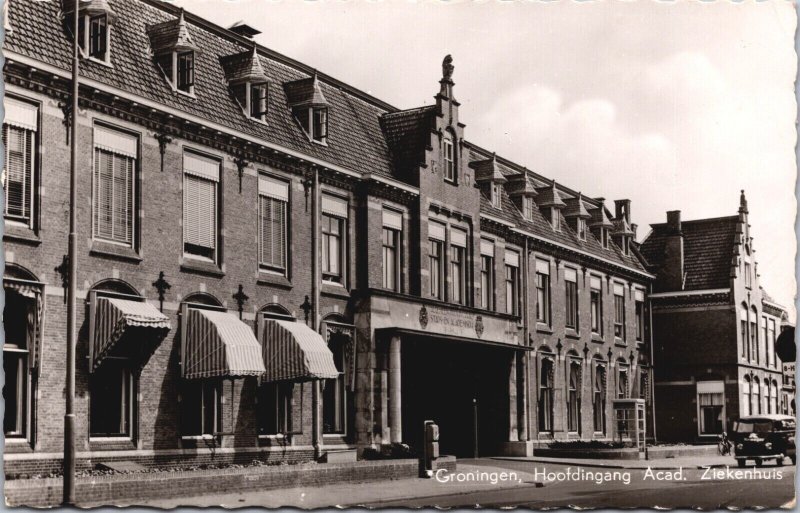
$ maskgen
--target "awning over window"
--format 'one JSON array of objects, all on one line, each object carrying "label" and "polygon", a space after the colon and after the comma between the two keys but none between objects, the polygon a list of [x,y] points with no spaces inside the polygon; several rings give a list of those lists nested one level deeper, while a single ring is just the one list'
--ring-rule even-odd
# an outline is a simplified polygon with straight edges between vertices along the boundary
[{"label": "awning over window", "polygon": [[37,367],[41,356],[42,336],[44,325],[44,316],[45,302],[43,296],[43,285],[39,283],[22,280],[3,278],[3,284],[4,288],[14,291],[31,302],[31,306],[28,310],[28,316],[27,323],[28,333],[29,367],[33,368]]},{"label": "awning over window", "polygon": [[289,380],[296,381],[302,381],[316,379],[333,379],[338,377],[339,373],[335,365],[332,353],[320,334],[314,331],[306,325],[298,322],[279,320],[265,319],[262,338],[263,344],[263,359],[266,370],[264,381],[269,382]]},{"label": "awning over window", "polygon": [[184,378],[189,379],[199,378],[261,376],[265,371],[260,345],[256,339],[251,328],[235,315],[227,312],[195,309],[188,309],[187,318],[184,327],[186,331],[183,350],[182,370]]},{"label": "awning over window", "polygon": [[[113,353],[120,356],[149,355],[150,350],[164,338],[171,327],[169,319],[150,303],[109,297],[98,297],[95,304],[91,362],[92,371],[96,370],[100,365],[105,357]],[[132,334],[135,330],[137,335],[126,337],[125,341],[120,344],[120,340],[127,334]],[[137,331],[140,327],[149,331]],[[121,345],[132,345],[129,347],[121,347]]]}]

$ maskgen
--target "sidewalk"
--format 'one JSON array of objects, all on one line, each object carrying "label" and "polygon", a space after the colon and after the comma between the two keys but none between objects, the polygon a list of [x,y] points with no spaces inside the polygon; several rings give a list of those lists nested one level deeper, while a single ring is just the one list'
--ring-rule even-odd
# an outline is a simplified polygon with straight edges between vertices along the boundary
[{"label": "sidewalk", "polygon": [[[121,501],[113,504],[117,506],[128,506],[132,505],[163,508],[172,508],[182,506],[207,507],[217,506],[225,508],[258,507],[272,508],[293,507],[308,509],[326,507],[355,507],[363,504],[378,505],[383,502],[394,502],[403,500],[472,493],[483,490],[501,490],[522,487],[536,488],[544,485],[534,481],[533,475],[525,472],[484,465],[463,464],[459,462],[457,471],[449,476],[463,476],[477,478],[462,482],[440,482],[436,478],[426,479],[415,478],[358,483],[344,483],[315,487],[303,487],[260,491],[240,492],[168,499],[129,502]],[[518,480],[500,481],[500,474],[516,473]],[[81,504],[81,507],[93,507],[101,504]],[[494,474],[495,484],[490,480]]]},{"label": "sidewalk", "polygon": [[669,470],[681,468],[694,468],[715,467],[736,466],[736,461],[733,456],[703,456],[668,458],[661,458],[646,460],[595,459],[583,459],[557,458],[536,456],[530,457],[493,457],[492,460],[544,463],[559,465],[621,469],[644,469],[649,467],[654,470]]}]

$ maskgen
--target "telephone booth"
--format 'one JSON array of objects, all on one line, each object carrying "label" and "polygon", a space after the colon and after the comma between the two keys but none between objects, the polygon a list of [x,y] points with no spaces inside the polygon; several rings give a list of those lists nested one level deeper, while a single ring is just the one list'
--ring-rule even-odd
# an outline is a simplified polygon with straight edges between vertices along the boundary
[{"label": "telephone booth", "polygon": [[644,457],[646,450],[646,426],[645,403],[645,399],[617,399],[613,401],[615,425],[616,431],[615,438],[621,442],[629,442],[640,451],[640,457]]}]

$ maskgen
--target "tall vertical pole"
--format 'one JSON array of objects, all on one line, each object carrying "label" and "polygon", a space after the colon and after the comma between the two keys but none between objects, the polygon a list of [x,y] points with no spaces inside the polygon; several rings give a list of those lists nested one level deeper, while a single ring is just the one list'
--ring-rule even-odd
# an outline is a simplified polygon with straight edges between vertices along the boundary
[{"label": "tall vertical pole", "polygon": [[530,352],[527,348],[531,331],[529,310],[530,306],[529,302],[530,282],[529,266],[530,262],[529,245],[529,241],[527,236],[524,241],[523,282],[522,292],[523,304],[523,340],[521,345],[526,348],[521,358],[522,372],[522,381],[520,385],[523,395],[519,437],[519,440],[524,442],[530,440],[530,420],[529,383],[530,379],[529,372],[529,358]]},{"label": "tall vertical pole", "polygon": [[[312,284],[312,324],[311,328],[315,331],[319,331],[319,311],[321,273],[320,275],[319,226],[319,184],[318,167],[312,166],[312,235],[311,240]],[[320,380],[316,379],[312,381],[312,442],[315,460],[319,460],[322,456],[322,445],[321,399]]]},{"label": "tall vertical pole", "polygon": [[63,505],[75,505],[75,425],[74,402],[75,392],[76,324],[77,245],[76,222],[77,160],[77,142],[79,78],[79,50],[78,43],[80,6],[78,0],[74,3],[73,24],[73,47],[71,112],[70,159],[70,187],[68,253],[69,268],[68,273],[66,383],[66,406],[64,420],[63,498]]}]

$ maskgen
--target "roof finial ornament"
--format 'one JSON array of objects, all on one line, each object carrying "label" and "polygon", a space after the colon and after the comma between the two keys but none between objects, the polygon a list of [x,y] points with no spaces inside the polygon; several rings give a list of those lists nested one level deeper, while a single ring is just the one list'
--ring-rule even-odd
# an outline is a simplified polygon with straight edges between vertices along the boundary
[{"label": "roof finial ornament", "polygon": [[745,213],[748,211],[748,207],[747,202],[745,195],[745,192],[742,188],[740,196],[740,207],[739,211]]},{"label": "roof finial ornament", "polygon": [[452,56],[449,54],[445,56],[445,57],[442,63],[442,70],[443,80],[449,81],[452,80],[452,77],[454,69],[454,65],[452,64],[453,60]]}]

